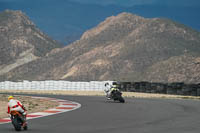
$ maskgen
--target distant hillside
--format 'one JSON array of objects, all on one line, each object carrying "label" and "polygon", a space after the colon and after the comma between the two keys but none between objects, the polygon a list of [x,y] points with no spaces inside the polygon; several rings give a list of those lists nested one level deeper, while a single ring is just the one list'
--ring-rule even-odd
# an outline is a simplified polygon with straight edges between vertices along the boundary
[{"label": "distant hillside", "polygon": [[109,80],[132,81],[145,81],[168,82],[190,82],[195,83],[200,81],[200,67],[199,63],[200,53],[200,33],[180,24],[167,19],[162,19],[158,18],[148,19],[128,13],[122,13],[116,16],[111,16],[94,28],[86,32],[82,35],[81,39],[63,48],[53,50],[44,57],[17,68],[2,76],[2,79],[14,80],[18,79],[39,80],[51,79],[60,80],[90,81],[91,80]]},{"label": "distant hillside", "polygon": [[0,66],[0,75],[1,75],[10,71],[20,66],[44,56],[53,49],[58,47],[62,46],[55,41],[51,39],[43,33],[31,22],[27,16],[20,11],[15,11],[7,10],[5,11],[0,13]]},{"label": "distant hillside", "polygon": [[200,17],[200,4],[199,0],[190,0],[188,3],[188,0],[59,0],[59,2],[56,0],[0,0],[0,11],[7,9],[17,10],[21,10],[27,14],[40,29],[42,31],[46,33],[51,37],[65,44],[68,44],[76,40],[80,39],[81,34],[87,30],[94,27],[101,22],[106,18],[113,15],[116,15],[122,12],[128,12],[133,13],[146,18],[153,18],[157,17],[168,18],[178,22],[189,26],[200,31],[200,23],[199,25]]},{"label": "distant hillside", "polygon": [[65,0],[59,0],[59,2],[56,0],[40,0],[42,1],[35,0],[31,1],[23,0],[13,0],[9,2],[6,1],[0,2],[0,11],[2,10],[8,9],[17,10],[21,10],[27,14],[39,28],[50,36],[59,41],[65,44],[68,44],[76,40],[80,39],[81,34],[85,31],[95,26],[100,22],[104,20],[107,17],[113,14],[117,14],[122,11],[122,7],[111,6],[107,6],[105,7],[100,5],[92,4],[83,4],[76,2]]}]

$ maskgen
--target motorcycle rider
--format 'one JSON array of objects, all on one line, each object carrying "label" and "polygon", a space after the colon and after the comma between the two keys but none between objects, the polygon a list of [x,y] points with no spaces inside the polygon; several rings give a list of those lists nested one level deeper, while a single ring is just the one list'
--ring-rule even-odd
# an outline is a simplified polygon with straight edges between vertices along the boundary
[{"label": "motorcycle rider", "polygon": [[106,87],[104,91],[106,92],[106,96],[109,101],[111,98],[112,91],[115,89],[117,89],[117,85],[116,82],[113,82],[111,86],[109,83],[106,83],[105,86]]},{"label": "motorcycle rider", "polygon": [[106,84],[105,82],[105,89],[104,90],[106,94],[107,99],[109,100],[110,98],[111,91],[110,91],[112,87],[112,85],[107,82]]},{"label": "motorcycle rider", "polygon": [[13,96],[9,96],[8,99],[9,103],[8,101],[8,109],[7,113],[10,114],[12,110],[13,111],[17,111],[22,114],[23,127],[24,126],[27,124],[26,119],[26,114],[27,116],[26,110],[22,103],[18,100],[15,100]]}]

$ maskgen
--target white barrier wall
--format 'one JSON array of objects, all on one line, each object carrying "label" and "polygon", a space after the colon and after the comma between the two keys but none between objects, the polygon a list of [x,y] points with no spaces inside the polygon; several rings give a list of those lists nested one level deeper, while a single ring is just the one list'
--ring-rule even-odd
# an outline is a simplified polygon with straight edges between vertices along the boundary
[{"label": "white barrier wall", "polygon": [[105,83],[108,82],[109,82],[111,85],[113,81],[97,81],[83,82],[79,82],[61,81],[56,81],[50,80],[52,81],[32,81],[14,82],[8,81],[2,82],[0,82],[0,90],[35,90],[65,90],[80,91],[103,91],[105,88]]}]

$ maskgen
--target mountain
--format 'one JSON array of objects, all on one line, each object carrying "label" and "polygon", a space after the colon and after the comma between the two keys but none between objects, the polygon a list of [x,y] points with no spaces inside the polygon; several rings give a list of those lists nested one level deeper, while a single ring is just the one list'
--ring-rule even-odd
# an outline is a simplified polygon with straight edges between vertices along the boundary
[{"label": "mountain", "polygon": [[80,39],[81,34],[90,28],[94,27],[95,26],[109,16],[115,14],[115,15],[122,11],[121,7],[109,5],[110,6],[104,6],[93,4],[83,4],[76,2],[65,0],[59,0],[59,2],[56,0],[44,0],[40,1],[38,0],[34,1],[20,0],[13,0],[11,1],[0,1],[0,10],[10,9],[15,10],[21,10],[27,14],[31,19],[41,30],[42,31],[46,33],[51,37],[63,43],[64,44],[68,44],[76,40]]},{"label": "mountain", "polygon": [[0,13],[0,66],[0,75],[2,75],[16,68],[34,60],[36,60],[44,56],[53,49],[62,46],[56,42],[40,31],[30,20],[25,14],[20,11],[15,11],[7,10],[5,11]]},{"label": "mountain", "polygon": [[109,17],[104,21],[95,27],[87,31],[82,35],[81,39],[63,48],[54,49],[43,57],[28,63],[22,66],[12,70],[2,76],[1,79],[6,80],[28,79],[29,80],[44,80],[48,79],[61,80],[88,81],[95,80],[108,80],[131,81],[142,81],[165,82],[183,82],[196,83],[200,81],[200,33],[182,24],[177,23],[168,19],[155,18],[151,19],[145,18],[129,13],[122,13],[118,15]]},{"label": "mountain", "polygon": [[[161,4],[143,5],[133,6],[126,9],[126,11],[132,13],[137,14],[144,17],[149,18],[159,17],[160,18],[167,18],[173,20],[191,27],[192,28],[197,30],[200,31],[200,25],[197,23],[196,22],[200,20],[200,15],[196,12],[199,12],[200,10],[199,6],[197,5],[188,6],[184,6],[185,3],[183,1],[182,6],[174,3],[174,6],[171,1],[171,5],[170,2],[163,5],[163,3],[166,1],[160,1]],[[188,1],[187,3],[188,4]]]},{"label": "mountain", "polygon": [[123,12],[128,12],[142,16],[146,18],[152,18],[159,17],[171,19],[180,23],[182,23],[195,29],[200,31],[200,23],[199,25],[200,17],[200,7],[199,9],[200,4],[199,0],[190,0],[188,3],[188,0],[58,0],[60,1],[54,0],[0,0],[0,11],[7,9],[17,10],[21,10],[26,13],[37,26],[44,32],[54,39],[59,41],[67,45],[74,41],[79,40],[81,35],[86,31],[96,26],[106,18],[113,15],[116,15]]}]

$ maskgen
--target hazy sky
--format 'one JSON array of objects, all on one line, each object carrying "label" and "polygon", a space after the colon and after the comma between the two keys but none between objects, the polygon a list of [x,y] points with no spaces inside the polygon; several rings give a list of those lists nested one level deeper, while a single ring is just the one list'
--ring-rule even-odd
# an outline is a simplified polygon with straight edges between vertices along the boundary
[{"label": "hazy sky", "polygon": [[200,0],[71,0],[69,1],[74,1],[82,3],[89,3],[96,4],[107,5],[111,4],[125,6],[143,5],[150,4],[157,4],[169,6],[200,6]]},{"label": "hazy sky", "polygon": [[149,18],[159,17],[172,19],[173,20],[191,27],[200,31],[200,0],[0,0],[0,12],[6,9],[17,10],[21,10],[26,13],[37,26],[43,31],[55,38],[60,40],[66,36],[66,34],[81,34],[85,31],[96,26],[97,25],[108,17],[114,15],[116,15],[122,12],[128,12]]},{"label": "hazy sky", "polygon": [[69,0],[72,1],[76,1],[82,3],[91,3],[95,4],[108,5],[112,4],[114,5],[129,6],[138,5],[147,4],[151,4],[155,2],[157,0]]},{"label": "hazy sky", "polygon": [[[168,5],[172,6],[174,5],[178,6],[176,5],[183,6],[200,6],[200,0],[65,0],[66,1],[70,1],[82,3],[88,3],[86,4],[90,3],[93,4],[108,5],[113,4],[113,5],[130,6],[136,5],[153,4],[157,4]],[[0,2],[10,2],[17,1],[15,2],[20,1],[27,1],[25,2],[32,1],[30,0],[0,0]],[[64,0],[46,0],[47,1],[55,1],[60,2]],[[32,0],[33,1],[46,1],[44,0]]]}]

